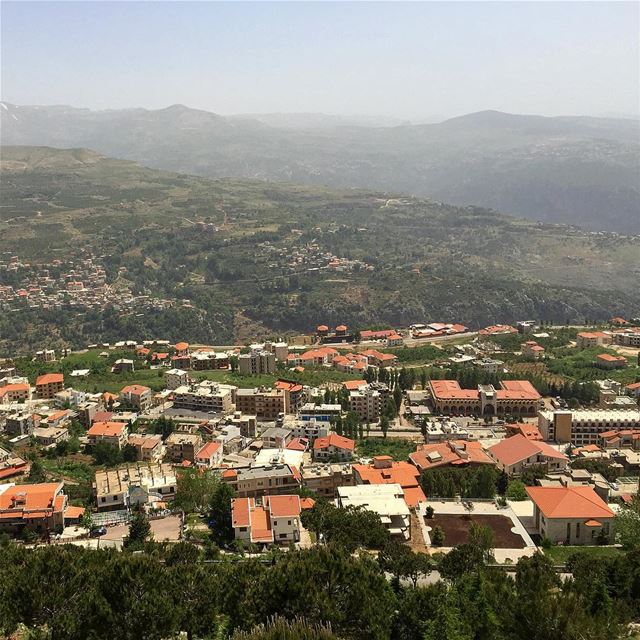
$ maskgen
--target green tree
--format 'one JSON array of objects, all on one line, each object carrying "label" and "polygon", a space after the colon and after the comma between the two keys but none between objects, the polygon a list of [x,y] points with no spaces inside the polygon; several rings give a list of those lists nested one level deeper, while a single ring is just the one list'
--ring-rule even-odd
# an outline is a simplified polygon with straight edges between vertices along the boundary
[{"label": "green tree", "polygon": [[123,547],[130,550],[136,550],[141,549],[145,541],[147,540],[151,533],[151,527],[148,518],[141,508],[135,511],[130,521],[128,534],[123,541]]}]

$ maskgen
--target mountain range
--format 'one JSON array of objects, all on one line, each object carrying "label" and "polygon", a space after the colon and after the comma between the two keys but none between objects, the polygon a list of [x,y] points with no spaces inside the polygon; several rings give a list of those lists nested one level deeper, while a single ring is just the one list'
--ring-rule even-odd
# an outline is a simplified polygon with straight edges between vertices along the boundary
[{"label": "mountain range", "polygon": [[178,105],[159,110],[133,109],[96,111],[65,106],[21,106],[0,102],[3,145],[44,145],[56,147],[85,147],[110,156],[137,161],[149,167],[215,178],[230,177],[346,188],[360,188],[406,194],[459,205],[476,205],[531,219],[579,226],[585,229],[637,233],[640,228],[640,120],[581,117],[547,117],[484,111],[431,124],[396,124],[389,119],[390,126],[371,126],[381,121],[310,114],[277,114],[226,116]]}]

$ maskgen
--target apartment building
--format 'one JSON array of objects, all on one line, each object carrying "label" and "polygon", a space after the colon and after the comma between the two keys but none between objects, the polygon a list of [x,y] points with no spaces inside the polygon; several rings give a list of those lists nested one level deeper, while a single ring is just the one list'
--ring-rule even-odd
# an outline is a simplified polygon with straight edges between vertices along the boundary
[{"label": "apartment building", "polygon": [[640,428],[640,411],[635,409],[613,410],[590,409],[539,411],[538,426],[545,440],[552,440],[562,443],[570,442],[578,447],[590,444],[598,444],[603,433],[613,430],[623,430]]},{"label": "apartment building", "polygon": [[221,443],[216,441],[205,443],[198,451],[195,457],[195,462],[198,467],[209,469],[218,467],[221,464],[223,456],[223,447]]},{"label": "apartment building", "polygon": [[345,486],[355,486],[355,480],[351,464],[345,463],[317,463],[303,466],[301,472],[303,485],[318,495],[331,499],[334,499],[337,495],[337,488]]},{"label": "apartment building", "polygon": [[608,332],[579,332],[576,337],[576,345],[580,348],[586,348],[611,344],[613,340],[612,338],[612,334]]},{"label": "apartment building", "polygon": [[371,423],[379,421],[383,404],[381,395],[379,391],[366,387],[361,388],[361,389],[350,391],[349,396],[349,404],[350,410],[358,414],[362,421]]},{"label": "apartment building", "polygon": [[222,474],[222,480],[228,483],[235,491],[238,497],[255,497],[267,495],[281,495],[295,492],[301,485],[301,477],[299,471],[294,467],[287,464],[278,464],[274,465],[258,466],[249,468],[227,469]]},{"label": "apartment building", "polygon": [[276,354],[263,348],[259,350],[253,350],[247,354],[241,354],[238,358],[238,370],[241,375],[249,375],[272,374],[276,372]]},{"label": "apartment building", "polygon": [[210,381],[204,381],[197,385],[185,386],[181,386],[175,389],[173,396],[173,407],[175,408],[208,413],[228,413],[233,410],[234,396],[236,393],[236,387],[229,385],[225,385]]},{"label": "apartment building", "polygon": [[202,446],[202,438],[199,433],[183,433],[174,431],[165,440],[165,447],[167,455],[172,462],[179,463],[186,460],[195,464],[196,458],[196,454]]},{"label": "apartment building", "polygon": [[130,434],[126,443],[136,448],[136,460],[142,462],[159,462],[164,457],[164,447],[162,439],[159,435]]},{"label": "apartment building", "polygon": [[613,342],[618,345],[631,347],[640,348],[640,327],[635,327],[635,328],[613,333]]},{"label": "apartment building", "polygon": [[105,422],[95,422],[87,432],[88,444],[93,447],[99,443],[103,442],[121,449],[126,443],[128,435],[128,428],[127,423],[107,421]]},{"label": "apartment building", "polygon": [[263,387],[252,389],[239,389],[236,393],[236,409],[244,414],[255,415],[264,420],[275,420],[279,415],[286,413],[285,391],[278,389],[272,389],[268,390]]},{"label": "apartment building", "polygon": [[[197,371],[202,370],[224,370],[229,369],[229,358],[228,354],[224,352],[206,351],[198,351],[190,355],[190,368]],[[180,360],[174,360],[174,366],[184,366],[178,363],[187,356],[180,356]]]},{"label": "apartment building", "polygon": [[626,358],[622,356],[617,356],[606,353],[596,356],[596,365],[601,368],[608,369],[614,369],[625,368],[628,363]]},{"label": "apartment building", "polygon": [[56,394],[64,390],[64,377],[62,373],[49,373],[39,376],[36,380],[36,396],[40,399],[53,399]]},{"label": "apartment building", "polygon": [[136,384],[126,386],[121,390],[119,396],[122,403],[133,407],[142,412],[146,411],[152,406],[153,398],[153,394],[150,388],[142,385],[134,385]]},{"label": "apartment building", "polygon": [[52,483],[26,484],[16,485],[12,483],[0,485],[0,531],[17,533],[26,528],[33,529],[43,533],[61,531],[64,527],[64,512],[67,506],[67,497],[63,491],[64,485],[61,481]]},{"label": "apartment building", "polygon": [[50,426],[45,426],[43,427],[34,427],[32,434],[36,439],[38,443],[45,447],[52,446],[70,438],[68,429],[62,427]]},{"label": "apartment building", "polygon": [[291,429],[293,438],[304,439],[308,441],[311,445],[319,437],[323,437],[328,435],[330,430],[330,426],[327,421],[305,420],[294,420],[284,424]]},{"label": "apartment building", "polygon": [[327,425],[333,420],[341,416],[342,412],[342,408],[340,404],[327,404],[323,403],[317,405],[313,403],[306,403],[300,407],[298,415],[299,420],[304,423],[314,422],[317,423],[323,423]]},{"label": "apartment building", "polygon": [[144,504],[155,501],[163,501],[174,498],[177,487],[177,481],[172,464],[139,463],[129,464],[117,469],[101,470],[96,472],[93,489],[97,507],[99,511],[107,511],[127,509],[134,504]]},{"label": "apartment building", "polygon": [[39,425],[40,421],[40,416],[25,412],[23,413],[17,413],[7,416],[5,423],[5,432],[7,435],[14,436],[31,435],[35,427]]},{"label": "apartment building", "polygon": [[28,401],[31,397],[31,388],[29,384],[25,382],[21,383],[10,383],[6,384],[0,388],[0,404],[8,404]]},{"label": "apartment building", "polygon": [[166,372],[165,377],[165,386],[167,389],[174,390],[180,387],[184,386],[188,386],[189,382],[189,375],[185,370],[179,369],[174,368]]}]

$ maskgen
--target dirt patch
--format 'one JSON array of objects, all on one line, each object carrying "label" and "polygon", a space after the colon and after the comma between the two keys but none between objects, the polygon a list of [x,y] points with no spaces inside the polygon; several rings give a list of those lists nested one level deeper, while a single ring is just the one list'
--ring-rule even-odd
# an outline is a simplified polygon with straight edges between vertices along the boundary
[{"label": "dirt patch", "polygon": [[473,515],[469,518],[466,514],[437,514],[431,519],[424,519],[431,529],[438,525],[443,529],[445,536],[444,546],[451,547],[466,543],[468,539],[469,530],[472,523],[492,528],[494,535],[494,548],[505,549],[525,548],[525,542],[521,536],[512,532],[513,523],[510,518],[500,515],[487,515],[483,514]]}]

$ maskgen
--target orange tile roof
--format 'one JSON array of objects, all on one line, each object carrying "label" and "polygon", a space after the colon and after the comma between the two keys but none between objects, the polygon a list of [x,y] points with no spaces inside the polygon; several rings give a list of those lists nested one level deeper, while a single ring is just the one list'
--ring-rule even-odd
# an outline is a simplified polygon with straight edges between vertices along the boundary
[{"label": "orange tile roof", "polygon": [[462,399],[477,400],[479,397],[479,390],[462,389],[456,380],[430,380],[429,384],[431,388],[433,396],[437,399],[445,400],[446,399]]},{"label": "orange tile roof", "polygon": [[126,424],[119,422],[95,422],[91,428],[87,432],[88,436],[118,437],[123,434],[126,428]]},{"label": "orange tile roof", "polygon": [[126,394],[135,396],[138,395],[142,395],[143,393],[151,391],[150,388],[142,385],[132,384],[134,385],[127,385],[121,390],[121,394]]},{"label": "orange tile roof", "polygon": [[306,497],[300,499],[301,509],[303,510],[312,509],[315,504],[315,500],[312,498]]},{"label": "orange tile roof", "polygon": [[523,435],[519,434],[502,440],[488,449],[491,455],[502,464],[506,466],[511,466],[531,457],[539,455],[561,460],[567,460],[567,456],[561,453],[546,443],[528,439]]},{"label": "orange tile roof", "polygon": [[299,495],[274,495],[272,496],[266,496],[264,500],[265,504],[269,511],[271,517],[296,517],[300,515],[301,507]]},{"label": "orange tile roof", "polygon": [[355,447],[355,441],[351,439],[339,435],[335,433],[332,433],[327,436],[317,438],[314,442],[314,450],[320,450],[325,449],[331,446],[338,448],[346,449],[353,451]]},{"label": "orange tile roof", "polygon": [[221,446],[219,442],[208,442],[196,453],[196,458],[200,459],[204,459],[208,460],[216,453]]},{"label": "orange tile roof", "polygon": [[64,377],[62,373],[50,373],[39,376],[36,381],[36,386],[49,384],[56,383],[61,383],[64,381]]},{"label": "orange tile roof", "polygon": [[365,380],[347,380],[342,383],[343,387],[347,390],[356,390],[368,384]]},{"label": "orange tile roof", "polygon": [[595,492],[590,486],[555,487],[546,487],[532,486],[526,488],[527,493],[546,518],[580,519],[584,518],[588,520],[614,517],[614,513],[608,506]]},{"label": "orange tile roof", "polygon": [[409,459],[421,472],[427,469],[450,465],[483,464],[495,464],[482,447],[480,442],[474,441],[455,440],[432,444],[420,445],[414,453],[410,454]]},{"label": "orange tile roof", "polygon": [[502,389],[496,390],[496,397],[499,401],[501,399],[510,400],[530,400],[532,401],[539,400],[541,397],[539,393],[531,383],[527,380],[505,380],[501,382]]},{"label": "orange tile roof", "polygon": [[517,333],[517,329],[509,325],[493,325],[479,330],[478,334],[482,335],[496,335],[510,333]]},{"label": "orange tile roof", "polygon": [[180,342],[175,344],[175,349],[178,351],[183,351],[188,349],[189,347],[189,343],[185,342]]},{"label": "orange tile roof", "polygon": [[597,355],[597,359],[602,361],[609,362],[627,362],[626,358],[622,356],[616,356],[606,353]]},{"label": "orange tile roof", "polygon": [[[426,501],[426,497],[419,485],[418,480],[420,473],[416,467],[406,462],[392,462],[391,466],[383,468],[376,468],[372,465],[353,464],[352,467],[355,477],[363,484],[399,484],[403,489],[405,496],[405,501],[409,507],[414,507],[418,502]],[[379,460],[383,457],[378,457]]]},{"label": "orange tile roof", "polygon": [[78,519],[84,514],[85,510],[83,507],[79,507],[70,505],[64,510],[64,515],[65,519]]},{"label": "orange tile roof", "polygon": [[274,385],[275,388],[289,391],[290,392],[297,392],[302,391],[303,387],[302,384],[294,382],[283,380],[277,380]]},{"label": "orange tile roof", "polygon": [[[62,482],[16,485],[9,488],[0,494],[0,513],[7,514],[9,518],[15,516],[24,517],[45,517],[55,510],[56,506],[62,504],[57,499],[57,495],[62,488]],[[65,497],[61,495],[63,504]]]}]

